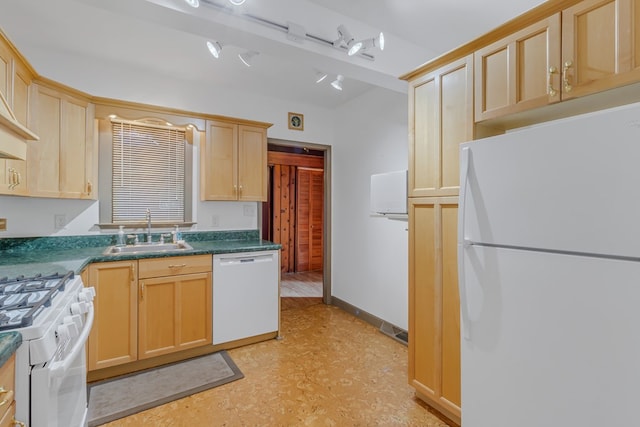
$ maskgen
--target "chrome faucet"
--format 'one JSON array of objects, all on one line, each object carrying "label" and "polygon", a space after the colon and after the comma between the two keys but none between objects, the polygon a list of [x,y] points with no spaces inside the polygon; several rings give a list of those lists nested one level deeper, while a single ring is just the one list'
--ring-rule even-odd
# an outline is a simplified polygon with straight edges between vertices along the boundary
[{"label": "chrome faucet", "polygon": [[147,243],[152,243],[151,226],[151,212],[149,208],[146,209],[147,230]]}]

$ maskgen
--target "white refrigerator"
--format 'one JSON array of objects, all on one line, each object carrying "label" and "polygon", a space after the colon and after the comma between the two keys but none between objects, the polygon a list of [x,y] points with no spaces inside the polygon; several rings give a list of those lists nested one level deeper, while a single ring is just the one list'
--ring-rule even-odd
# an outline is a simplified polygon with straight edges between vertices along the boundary
[{"label": "white refrigerator", "polygon": [[585,427],[640,425],[640,228],[640,103],[552,122],[461,145],[460,158],[461,176],[458,240],[458,255],[461,319],[462,427]]}]

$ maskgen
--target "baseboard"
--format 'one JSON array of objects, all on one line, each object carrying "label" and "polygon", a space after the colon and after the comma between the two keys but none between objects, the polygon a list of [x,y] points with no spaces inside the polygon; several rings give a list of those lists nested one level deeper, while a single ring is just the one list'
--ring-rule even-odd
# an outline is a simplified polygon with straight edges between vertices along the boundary
[{"label": "baseboard", "polygon": [[380,330],[384,334],[401,343],[404,345],[408,345],[408,332],[380,318],[346,302],[332,295],[331,300],[331,305],[333,305],[372,325]]}]

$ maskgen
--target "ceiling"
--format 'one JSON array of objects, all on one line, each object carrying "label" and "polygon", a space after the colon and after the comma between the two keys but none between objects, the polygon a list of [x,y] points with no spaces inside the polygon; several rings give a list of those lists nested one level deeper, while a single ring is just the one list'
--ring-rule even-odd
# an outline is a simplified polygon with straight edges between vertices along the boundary
[{"label": "ceiling", "polygon": [[[130,83],[156,74],[201,86],[205,91],[218,87],[327,108],[336,108],[376,86],[399,92],[406,92],[406,83],[397,78],[437,56],[486,32],[538,4],[539,0],[248,0],[241,6],[232,6],[225,0],[200,0],[201,6],[194,10],[182,0],[11,0],[3,2],[0,27],[41,75],[99,96],[108,96],[91,84],[91,76],[105,68],[126,72]],[[385,35],[385,50],[369,50],[363,55],[347,56],[346,49],[333,46],[332,42],[338,39],[337,26],[345,25],[356,39],[372,38],[382,31]],[[247,50],[260,52],[249,69],[236,56]],[[220,58],[214,59],[205,46],[207,40],[218,41],[223,47]],[[344,76],[343,92],[333,89],[329,84],[338,73]],[[315,83],[317,70],[330,75],[320,84]]]}]

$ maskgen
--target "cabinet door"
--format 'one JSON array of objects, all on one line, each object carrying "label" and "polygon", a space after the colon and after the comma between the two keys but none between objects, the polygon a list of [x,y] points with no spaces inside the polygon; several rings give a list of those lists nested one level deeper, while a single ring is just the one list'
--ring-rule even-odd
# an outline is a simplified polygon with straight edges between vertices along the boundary
[{"label": "cabinet door", "polygon": [[211,273],[197,273],[193,274],[145,279],[140,279],[139,322],[139,359],[145,359],[186,349],[210,344],[212,339],[212,294]]},{"label": "cabinet door", "polygon": [[209,121],[207,125],[207,133],[205,142],[201,149],[201,200],[237,200],[238,196],[237,170],[238,160],[238,126],[233,123]]},{"label": "cabinet door", "polygon": [[[31,73],[23,63],[15,59],[9,49],[0,40],[0,91],[7,100],[18,121],[26,127],[30,127],[28,110],[29,106],[29,89],[32,79]],[[0,159],[0,194],[19,195],[28,195],[27,176],[27,162],[23,160]]]},{"label": "cabinet door", "polygon": [[409,207],[409,382],[421,397],[455,421],[460,422],[461,387],[460,380],[460,340],[459,299],[457,279],[457,255],[456,251],[457,223],[457,197],[429,198],[410,199]]},{"label": "cabinet door", "polygon": [[95,198],[93,176],[95,172],[93,168],[96,155],[94,133],[94,106],[87,101],[75,98],[59,91],[39,86],[35,98],[35,129],[41,140],[29,144],[29,163],[39,167],[29,168],[29,194],[35,196],[61,198],[74,198],[78,199]]},{"label": "cabinet door", "polygon": [[238,200],[251,201],[267,201],[267,142],[266,131],[264,128],[242,125],[238,125],[238,160],[239,164],[238,169]]},{"label": "cabinet door", "polygon": [[568,99],[594,93],[640,80],[640,31],[636,28],[640,21],[640,0],[585,0],[562,12],[562,98]]},{"label": "cabinet door", "polygon": [[554,15],[475,52],[475,121],[477,122],[549,104],[560,100],[559,82],[560,58],[560,13]]},{"label": "cabinet door", "polygon": [[137,321],[138,317],[136,261],[124,261],[90,264],[88,286],[93,286],[97,292],[94,301],[95,317],[88,343],[88,370],[94,370],[119,365],[137,360]]},{"label": "cabinet door", "polygon": [[61,127],[60,132],[61,136],[60,157],[60,197],[82,199],[91,198],[93,189],[91,173],[93,164],[93,136],[94,114],[93,104],[86,101],[73,98],[65,97],[62,102],[61,121]]},{"label": "cabinet door", "polygon": [[473,75],[472,54],[442,68],[410,82],[409,93],[409,127],[410,131],[409,146],[409,197],[457,195],[459,187],[459,149],[458,144],[473,139]]}]

